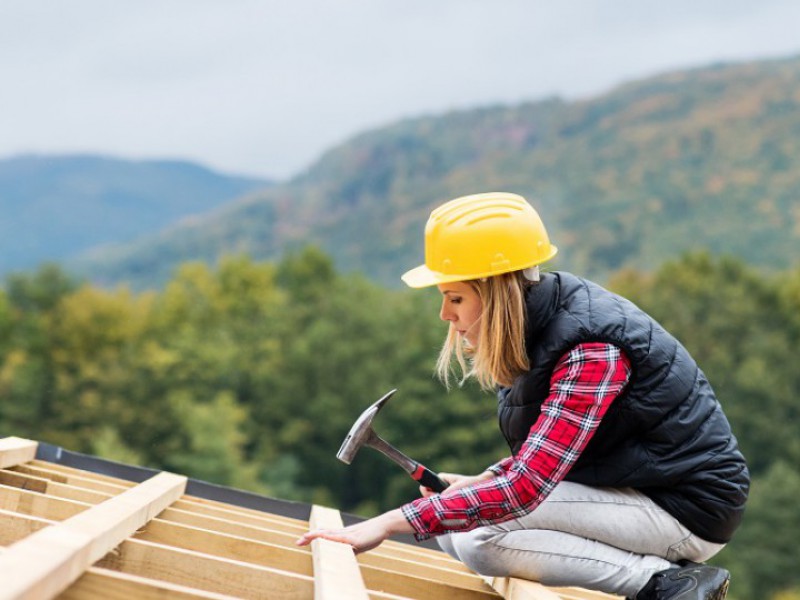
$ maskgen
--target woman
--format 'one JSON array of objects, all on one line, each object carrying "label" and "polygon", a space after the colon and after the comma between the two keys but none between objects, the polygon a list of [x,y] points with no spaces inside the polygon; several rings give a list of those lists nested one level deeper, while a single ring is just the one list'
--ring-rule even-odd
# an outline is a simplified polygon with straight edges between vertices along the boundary
[{"label": "woman", "polygon": [[451,325],[436,368],[447,384],[453,365],[459,365],[463,378],[475,377],[483,387],[498,389],[500,426],[513,454],[477,476],[440,474],[451,485],[440,495],[423,488],[423,498],[349,528],[309,532],[297,541],[304,546],[317,536],[351,544],[357,552],[372,549],[393,533],[414,533],[419,540],[436,535],[442,548],[482,575],[522,577],[555,586],[578,586],[639,599],[723,599],[730,579],[726,570],[701,564],[724,547],[741,521],[749,485],[748,470],[724,414],[705,377],[683,346],[634,304],[586,280],[564,272],[539,274],[538,266],[557,254],[536,212],[523,198],[514,194],[494,193],[461,197],[433,211],[425,229],[425,264],[404,274],[403,280],[412,287],[438,286],[442,299],[441,318]]}]

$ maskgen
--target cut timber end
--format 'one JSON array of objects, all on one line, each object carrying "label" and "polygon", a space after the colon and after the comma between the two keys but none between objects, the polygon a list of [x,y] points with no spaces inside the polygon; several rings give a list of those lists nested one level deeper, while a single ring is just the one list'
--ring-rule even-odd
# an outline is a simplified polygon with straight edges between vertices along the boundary
[{"label": "cut timber end", "polygon": [[38,443],[33,441],[15,437],[8,437],[0,439],[0,468],[7,468],[31,461],[35,458]]},{"label": "cut timber end", "polygon": [[[366,600],[368,596],[362,575],[352,547],[343,543],[317,538],[311,542],[313,559],[314,579],[314,600]],[[344,527],[339,511],[315,505],[311,511],[309,525],[311,529],[339,529]]]}]

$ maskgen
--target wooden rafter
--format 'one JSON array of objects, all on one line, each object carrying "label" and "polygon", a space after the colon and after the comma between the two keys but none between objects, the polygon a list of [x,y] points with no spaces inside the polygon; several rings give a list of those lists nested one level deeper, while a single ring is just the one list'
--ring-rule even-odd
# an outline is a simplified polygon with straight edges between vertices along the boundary
[{"label": "wooden rafter", "polygon": [[[318,538],[312,542],[312,547],[315,589],[314,600],[366,600],[368,596],[362,575],[352,549],[349,545]],[[338,511],[316,505],[312,508],[309,525],[311,529],[338,529],[344,527]]]},{"label": "wooden rafter", "polygon": [[167,473],[162,473],[115,497],[52,526],[40,530],[11,546],[0,558],[0,580],[5,582],[0,592],[1,599],[37,599],[50,597],[66,588],[87,569],[183,493],[187,478]]},{"label": "wooden rafter", "polygon": [[0,468],[5,468],[34,460],[38,444],[37,442],[15,437],[8,437],[0,439]]},{"label": "wooden rafter", "polygon": [[[373,551],[355,556],[347,545],[317,539],[310,547],[296,547],[296,538],[311,527],[341,528],[341,516],[337,510],[314,506],[308,521],[185,494],[181,485],[151,503],[141,493],[157,477],[140,484],[35,458],[37,443],[15,438],[0,439],[0,579],[14,584],[0,586],[0,598],[52,598],[58,593],[60,600],[221,600],[274,597],[296,599],[369,598],[373,600],[407,600],[437,597],[453,600],[613,600],[612,596],[571,588],[550,589],[536,583],[504,578],[485,580],[443,552],[389,540]],[[132,507],[144,501],[148,508],[138,511]]]}]

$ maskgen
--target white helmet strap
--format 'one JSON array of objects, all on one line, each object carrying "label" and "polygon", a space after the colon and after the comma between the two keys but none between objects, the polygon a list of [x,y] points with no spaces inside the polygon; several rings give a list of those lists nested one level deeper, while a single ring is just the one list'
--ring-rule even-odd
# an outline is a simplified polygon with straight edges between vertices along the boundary
[{"label": "white helmet strap", "polygon": [[537,265],[523,270],[523,275],[528,281],[539,282],[540,280],[540,273],[539,266]]}]

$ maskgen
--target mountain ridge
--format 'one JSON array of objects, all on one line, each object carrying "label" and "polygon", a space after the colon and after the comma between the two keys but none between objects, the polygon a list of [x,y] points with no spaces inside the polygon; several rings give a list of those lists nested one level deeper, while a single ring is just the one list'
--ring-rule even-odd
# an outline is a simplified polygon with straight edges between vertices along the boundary
[{"label": "mountain ridge", "polygon": [[[400,272],[422,261],[422,231],[430,210],[444,200],[463,194],[495,190],[517,192],[527,197],[539,210],[561,252],[555,266],[601,278],[622,267],[649,269],[683,252],[705,247],[715,254],[734,254],[766,268],[786,268],[800,252],[800,57],[729,63],[665,73],[625,83],[595,97],[573,101],[556,98],[413,117],[363,132],[329,151],[291,180],[222,206],[214,215],[114,250],[112,261],[95,258],[79,265],[97,280],[112,283],[127,279],[139,287],[164,283],[176,265],[185,260],[215,261],[223,254],[247,253],[258,259],[274,259],[292,248],[314,243],[330,254],[343,271],[360,271],[387,285],[396,285]],[[133,273],[150,273],[148,281],[129,276]]]},{"label": "mountain ridge", "polygon": [[73,255],[103,242],[132,240],[147,232],[159,229],[179,218],[203,212],[226,201],[270,184],[260,179],[222,174],[199,164],[180,159],[134,160],[91,154],[47,155],[27,154],[0,159],[0,209],[5,217],[0,224],[0,273],[27,268],[43,261],[62,261]]}]

